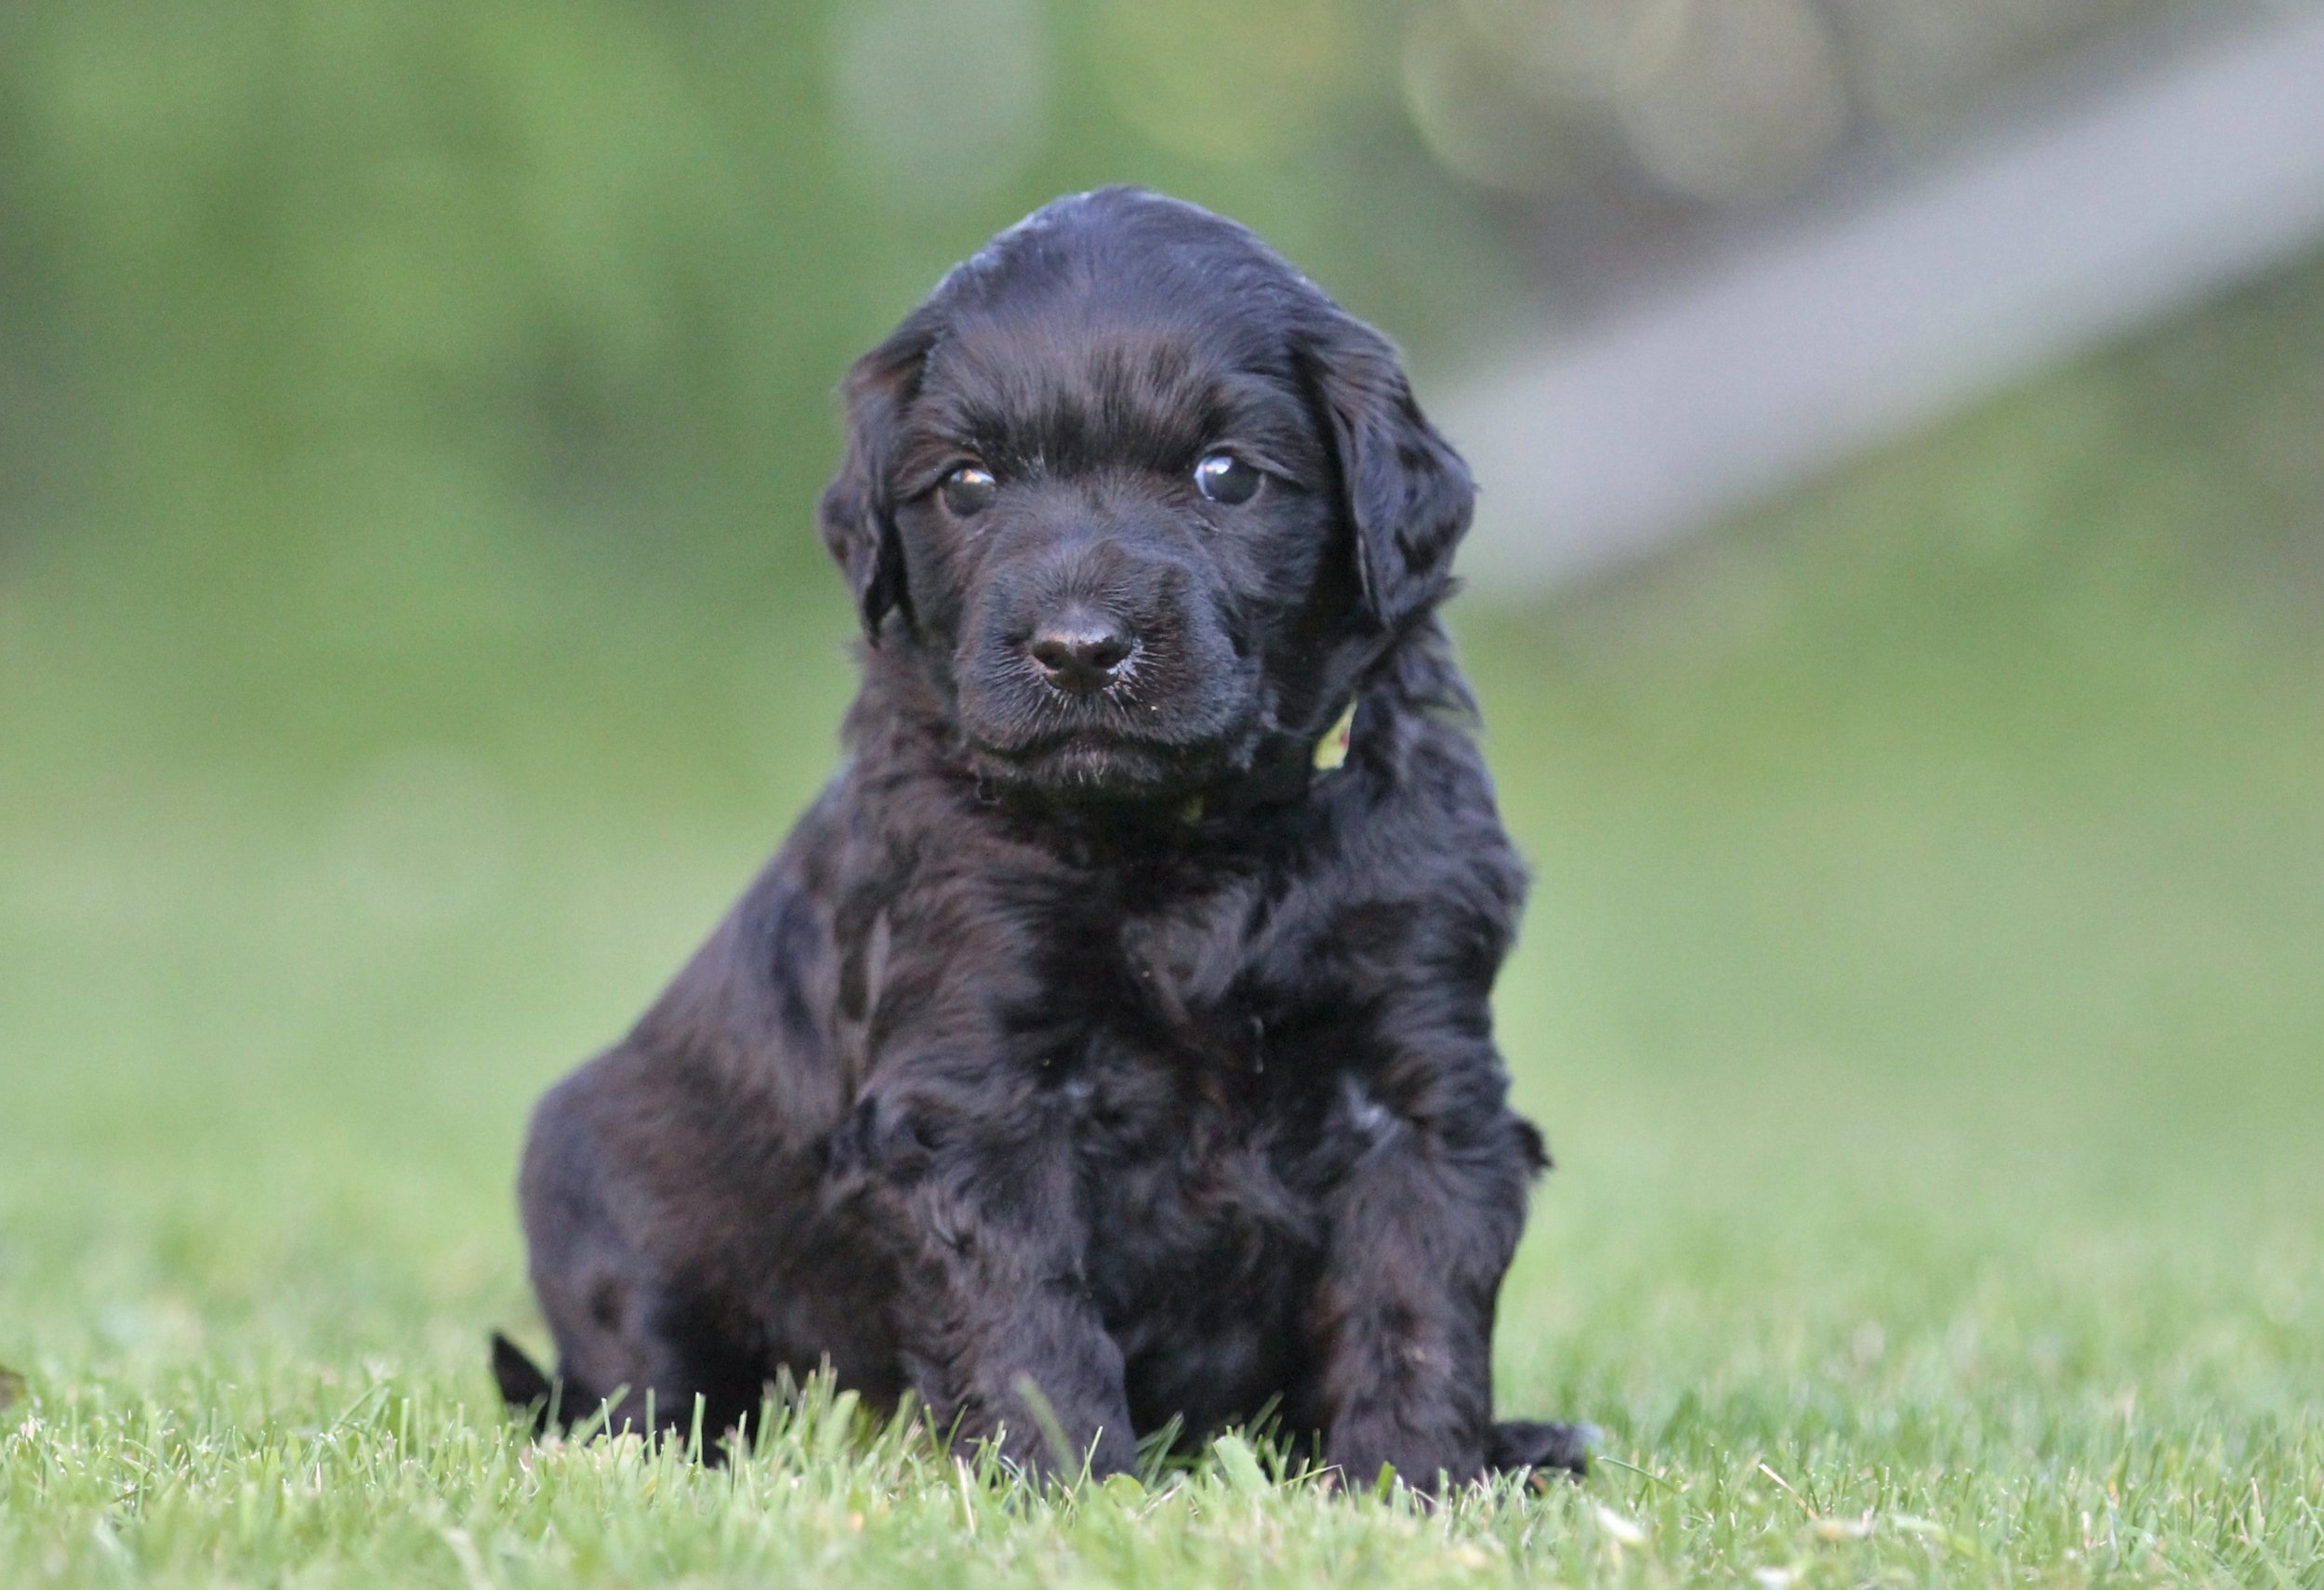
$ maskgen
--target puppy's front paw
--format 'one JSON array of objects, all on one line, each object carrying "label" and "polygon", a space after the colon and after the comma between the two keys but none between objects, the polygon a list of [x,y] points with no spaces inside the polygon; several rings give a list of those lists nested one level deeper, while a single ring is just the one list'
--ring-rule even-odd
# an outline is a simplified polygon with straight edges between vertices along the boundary
[{"label": "puppy's front paw", "polygon": [[1493,1424],[1487,1445],[1487,1466],[1499,1473],[1532,1469],[1538,1476],[1562,1472],[1577,1478],[1587,1477],[1590,1449],[1602,1438],[1602,1431],[1591,1424],[1526,1421],[1504,1421]]}]

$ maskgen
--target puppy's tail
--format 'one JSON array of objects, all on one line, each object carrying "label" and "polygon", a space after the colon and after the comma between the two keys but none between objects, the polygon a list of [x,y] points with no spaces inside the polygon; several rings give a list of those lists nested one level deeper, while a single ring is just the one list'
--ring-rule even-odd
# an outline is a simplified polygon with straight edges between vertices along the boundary
[{"label": "puppy's tail", "polygon": [[548,1434],[555,1426],[563,1387],[546,1374],[529,1356],[496,1330],[491,1333],[491,1369],[501,1396],[511,1411],[528,1413],[535,1438]]},{"label": "puppy's tail", "polygon": [[1579,1480],[1589,1476],[1591,1449],[1604,1439],[1602,1431],[1591,1424],[1525,1421],[1506,1421],[1494,1424],[1488,1436],[1486,1467],[1499,1473],[1529,1472],[1537,1485],[1547,1476],[1559,1473]]}]

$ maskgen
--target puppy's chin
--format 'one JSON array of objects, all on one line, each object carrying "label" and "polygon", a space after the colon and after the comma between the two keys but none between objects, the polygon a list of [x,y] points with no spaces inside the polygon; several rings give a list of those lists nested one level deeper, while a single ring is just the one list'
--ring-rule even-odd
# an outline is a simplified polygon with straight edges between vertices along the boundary
[{"label": "puppy's chin", "polygon": [[971,746],[969,761],[978,778],[1002,788],[1063,804],[1177,804],[1203,788],[1224,772],[1226,760],[1213,749],[1201,751],[1095,733],[1058,735],[1021,749],[1003,750]]}]

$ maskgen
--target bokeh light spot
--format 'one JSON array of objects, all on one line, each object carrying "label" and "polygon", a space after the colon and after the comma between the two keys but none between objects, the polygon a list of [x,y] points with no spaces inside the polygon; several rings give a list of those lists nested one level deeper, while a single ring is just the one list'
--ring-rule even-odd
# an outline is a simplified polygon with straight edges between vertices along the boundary
[{"label": "bokeh light spot", "polygon": [[1470,184],[1521,195],[1549,192],[1576,172],[1578,163],[1567,140],[1577,134],[1569,105],[1535,98],[1511,80],[1507,59],[1497,54],[1497,42],[1479,36],[1448,9],[1418,15],[1406,33],[1401,62],[1401,79],[1406,111],[1424,145],[1443,167]]},{"label": "bokeh light spot", "polygon": [[844,142],[878,186],[906,206],[931,203],[955,208],[993,192],[1018,176],[1037,151],[1046,122],[1049,63],[1047,44],[1037,7],[1025,0],[872,0],[839,14],[833,61],[833,91]]},{"label": "bokeh light spot", "polygon": [[1230,161],[1281,155],[1299,145],[1337,96],[1351,86],[1355,69],[1344,13],[1327,0],[1179,0],[1172,5],[1107,0],[1102,10],[1098,62],[1118,111],[1135,129],[1167,149],[1206,159]]},{"label": "bokeh light spot", "polygon": [[1636,87],[1660,70],[1677,46],[1686,27],[1691,0],[1458,0],[1459,11],[1476,38],[1487,42],[1507,80],[1538,98],[1561,99],[1572,96],[1604,99]]},{"label": "bokeh light spot", "polygon": [[1836,52],[1816,13],[1802,0],[1719,0],[1692,6],[1684,31],[1663,68],[1619,99],[1619,117],[1634,153],[1652,177],[1676,192],[1709,200],[1736,200],[1781,191],[1813,172],[1846,127],[1848,105]]}]

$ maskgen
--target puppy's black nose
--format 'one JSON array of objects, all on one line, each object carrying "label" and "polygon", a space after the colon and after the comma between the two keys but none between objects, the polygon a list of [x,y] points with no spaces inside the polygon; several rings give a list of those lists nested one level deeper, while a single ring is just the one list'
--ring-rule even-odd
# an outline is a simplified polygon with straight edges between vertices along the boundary
[{"label": "puppy's black nose", "polygon": [[1076,694],[1091,694],[1110,686],[1136,643],[1125,625],[1111,616],[1076,605],[1038,628],[1027,648],[1053,687]]}]

